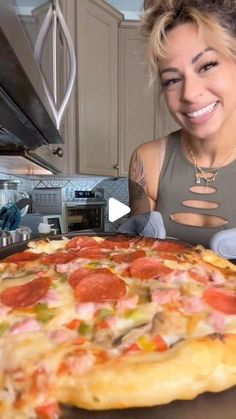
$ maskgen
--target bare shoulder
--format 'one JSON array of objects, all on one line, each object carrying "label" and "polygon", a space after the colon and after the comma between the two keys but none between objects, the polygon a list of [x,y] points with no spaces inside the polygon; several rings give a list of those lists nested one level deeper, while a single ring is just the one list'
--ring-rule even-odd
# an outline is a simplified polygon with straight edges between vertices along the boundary
[{"label": "bare shoulder", "polygon": [[[140,145],[135,149],[130,160],[129,176],[130,205],[133,213],[141,213],[151,209],[151,210],[155,210],[156,206],[158,189],[159,176],[163,159],[162,155],[164,156],[165,151],[166,137],[161,139],[147,142]],[[149,201],[147,203],[147,196]]]},{"label": "bare shoulder", "polygon": [[[159,161],[160,155],[165,148],[167,140],[167,136],[157,140],[154,140],[143,143],[136,148],[133,153],[131,157],[130,164],[131,169],[132,165],[136,165],[137,161],[138,161],[148,169],[151,170],[155,167],[159,168]],[[156,166],[152,167],[152,162]]]},{"label": "bare shoulder", "polygon": [[134,152],[140,153],[140,155],[144,158],[148,158],[153,157],[153,153],[158,154],[160,150],[161,147],[166,143],[167,139],[167,137],[163,137],[161,138],[156,140],[148,141],[139,145],[135,150]]}]

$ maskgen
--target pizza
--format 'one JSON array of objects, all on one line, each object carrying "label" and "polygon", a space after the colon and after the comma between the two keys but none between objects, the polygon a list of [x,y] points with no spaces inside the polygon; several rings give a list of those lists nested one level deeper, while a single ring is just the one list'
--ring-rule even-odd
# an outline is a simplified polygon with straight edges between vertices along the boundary
[{"label": "pizza", "polygon": [[177,399],[192,399],[204,391],[218,392],[234,386],[236,382],[236,266],[201,246],[193,246],[175,241],[121,236],[100,237],[78,236],[70,239],[32,241],[24,251],[10,255],[0,262],[0,419],[55,419],[60,417],[64,404],[91,410],[117,409],[165,404]]}]

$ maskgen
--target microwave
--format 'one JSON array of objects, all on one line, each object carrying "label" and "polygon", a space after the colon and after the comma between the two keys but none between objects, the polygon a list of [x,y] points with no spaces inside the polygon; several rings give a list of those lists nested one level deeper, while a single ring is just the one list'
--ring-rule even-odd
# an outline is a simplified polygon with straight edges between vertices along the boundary
[{"label": "microwave", "polygon": [[65,218],[67,231],[70,232],[83,231],[84,233],[88,233],[92,232],[96,233],[100,233],[104,232],[104,214],[105,202],[100,202],[94,203],[80,203],[79,205],[75,203],[66,203],[66,216]]}]

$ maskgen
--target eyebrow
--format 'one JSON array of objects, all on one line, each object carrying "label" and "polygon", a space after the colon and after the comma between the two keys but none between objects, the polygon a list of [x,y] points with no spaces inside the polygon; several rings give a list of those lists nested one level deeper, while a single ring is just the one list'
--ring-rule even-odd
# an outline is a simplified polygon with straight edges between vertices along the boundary
[{"label": "eyebrow", "polygon": [[[207,48],[203,51],[199,53],[195,56],[193,58],[191,61],[192,64],[195,64],[206,52],[211,51],[214,49],[210,47]],[[160,71],[160,77],[163,73],[170,72],[177,72],[179,71],[178,68],[174,67],[170,67],[166,68]]]},{"label": "eyebrow", "polygon": [[205,53],[209,51],[212,51],[213,49],[214,48],[209,47],[207,48],[203,51],[198,54],[194,57],[193,58],[191,62],[193,64],[195,64],[204,54]]}]

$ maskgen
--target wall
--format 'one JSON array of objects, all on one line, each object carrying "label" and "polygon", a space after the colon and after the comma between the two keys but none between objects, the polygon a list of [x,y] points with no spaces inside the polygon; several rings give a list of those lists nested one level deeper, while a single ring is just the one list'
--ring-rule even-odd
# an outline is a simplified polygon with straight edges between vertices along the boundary
[{"label": "wall", "polygon": [[[63,187],[63,201],[73,201],[75,190],[92,190],[97,187],[104,189],[104,199],[108,202],[110,197],[117,199],[128,206],[128,183],[127,178],[119,178],[115,179],[102,177],[86,176],[80,176],[72,178],[61,178],[57,176],[44,177],[40,178],[30,178],[28,177],[20,178],[13,176],[0,173],[0,179],[9,179],[19,181],[18,189],[26,192],[30,194],[33,188],[38,187]],[[105,232],[112,232],[116,230],[119,224],[124,221],[124,217],[121,221],[110,223],[108,219],[108,205],[106,205],[105,212]]]}]

